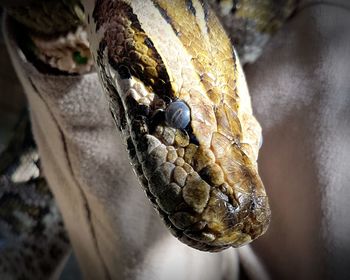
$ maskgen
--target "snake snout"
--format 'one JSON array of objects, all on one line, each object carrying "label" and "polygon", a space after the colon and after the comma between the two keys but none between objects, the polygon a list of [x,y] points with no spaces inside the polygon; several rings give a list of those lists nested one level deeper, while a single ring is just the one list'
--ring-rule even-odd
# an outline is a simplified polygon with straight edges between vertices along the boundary
[{"label": "snake snout", "polygon": [[270,212],[266,195],[260,179],[253,166],[237,164],[238,160],[226,167],[224,158],[222,167],[218,162],[215,154],[211,149],[190,142],[190,137],[187,132],[181,129],[177,129],[161,124],[155,128],[153,135],[147,135],[142,141],[147,152],[142,165],[143,171],[148,181],[147,187],[154,198],[155,205],[168,223],[177,237],[187,244],[200,250],[219,251],[229,247],[238,247],[250,242],[265,232],[270,218]]},{"label": "snake snout", "polygon": [[201,250],[219,251],[228,247],[239,247],[252,241],[265,232],[270,221],[270,211],[267,196],[257,196],[254,194],[236,192],[230,194],[224,186],[219,188],[211,187],[208,201],[203,211],[199,214],[195,212],[189,213],[181,213],[181,215],[176,214],[171,217],[171,221],[176,225],[180,224],[183,226],[184,221],[192,223],[191,225],[187,225],[187,228],[183,228],[183,232],[186,237],[197,241],[200,245],[196,244],[196,246],[201,246]]}]

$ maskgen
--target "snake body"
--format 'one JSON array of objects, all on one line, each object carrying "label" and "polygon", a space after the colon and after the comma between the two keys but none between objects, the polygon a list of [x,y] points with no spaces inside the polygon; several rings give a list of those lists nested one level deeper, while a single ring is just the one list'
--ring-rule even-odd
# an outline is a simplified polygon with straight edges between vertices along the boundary
[{"label": "snake body", "polygon": [[[84,10],[78,1],[57,1],[47,0],[33,4],[35,15],[28,15],[28,7],[10,8],[9,12],[17,21],[33,31],[33,36],[44,39],[57,33],[66,33],[82,25],[83,9],[89,34],[90,48],[114,119],[127,147],[132,165],[148,197],[174,236],[191,247],[206,251],[220,251],[229,247],[238,247],[250,242],[265,232],[271,219],[268,199],[257,169],[257,158],[262,139],[260,126],[253,115],[248,90],[239,59],[244,63],[254,61],[272,34],[279,28],[292,12],[295,6],[295,0],[223,0],[219,1],[189,0],[166,1],[162,0],[82,0]],[[49,12],[52,5],[60,11],[57,15],[58,26],[45,24],[54,16]],[[36,185],[32,191],[40,195],[40,188]]]}]

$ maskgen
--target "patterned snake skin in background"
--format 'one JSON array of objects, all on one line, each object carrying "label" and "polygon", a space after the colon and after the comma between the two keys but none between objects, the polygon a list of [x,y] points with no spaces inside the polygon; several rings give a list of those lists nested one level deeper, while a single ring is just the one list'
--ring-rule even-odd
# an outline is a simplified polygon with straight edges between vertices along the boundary
[{"label": "patterned snake skin in background", "polygon": [[1,279],[48,279],[54,272],[57,267],[67,256],[70,252],[70,247],[57,206],[44,178],[40,166],[39,157],[31,133],[28,115],[24,114],[17,126],[9,146],[0,154],[0,271]]}]

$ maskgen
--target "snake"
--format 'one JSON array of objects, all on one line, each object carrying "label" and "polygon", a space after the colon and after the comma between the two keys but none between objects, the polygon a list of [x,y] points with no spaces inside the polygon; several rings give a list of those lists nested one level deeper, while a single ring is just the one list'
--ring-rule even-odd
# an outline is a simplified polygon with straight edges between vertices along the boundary
[{"label": "snake", "polygon": [[194,248],[205,251],[220,251],[229,247],[237,247],[247,244],[265,232],[271,219],[267,195],[257,169],[258,152],[261,141],[261,128],[253,114],[247,86],[239,59],[224,29],[206,1],[180,1],[151,0],[145,1],[117,1],[99,0],[94,1],[83,1],[92,53],[103,88],[109,100],[113,117],[126,143],[133,168],[148,197],[172,234],[184,243]]},{"label": "snake", "polygon": [[[216,252],[232,247],[238,247],[248,244],[266,232],[271,218],[268,197],[258,171],[257,159],[262,142],[261,127],[253,114],[251,101],[242,65],[256,60],[268,40],[293,13],[297,1],[287,0],[223,0],[219,1],[191,0],[91,0],[75,1],[61,1],[66,13],[56,13],[73,20],[60,20],[58,26],[46,24],[40,31],[54,30],[62,33],[62,26],[72,24],[68,29],[82,25],[88,34],[88,46],[91,57],[108,101],[113,118],[127,149],[132,167],[146,195],[171,233],[182,242],[198,250]],[[40,34],[33,23],[33,18],[25,17],[22,8],[9,8],[8,12],[19,22],[34,31],[32,39]],[[48,1],[38,8],[44,17],[54,17],[49,9],[41,7],[54,2]],[[80,46],[77,59],[84,62]],[[61,5],[57,0],[54,5]]]}]

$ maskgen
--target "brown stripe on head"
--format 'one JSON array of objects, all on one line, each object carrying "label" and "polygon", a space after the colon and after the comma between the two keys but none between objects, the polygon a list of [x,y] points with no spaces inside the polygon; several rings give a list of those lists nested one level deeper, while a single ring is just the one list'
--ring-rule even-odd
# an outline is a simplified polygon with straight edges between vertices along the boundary
[{"label": "brown stripe on head", "polygon": [[206,22],[208,22],[209,16],[209,6],[207,2],[202,0],[198,0],[201,4],[203,8],[204,14],[204,18]]},{"label": "brown stripe on head", "polygon": [[223,101],[225,94],[237,98],[235,90],[236,73],[232,66],[235,65],[234,53],[230,42],[228,38],[213,12],[209,8],[207,2],[196,0],[169,1],[163,0],[151,0],[160,12],[163,17],[171,26],[176,33],[189,54],[193,57],[192,62],[209,97],[216,105]]},{"label": "brown stripe on head", "polygon": [[[192,125],[194,132],[202,135],[195,135],[199,138],[211,139],[213,129],[212,122],[216,120],[216,127],[222,128],[220,132],[230,140],[239,143],[241,139],[242,131],[238,117],[238,103],[237,84],[238,74],[234,51],[228,38],[215,15],[204,1],[194,0],[189,1],[185,0],[179,1],[153,0],[152,1],[163,17],[176,32],[185,52],[191,57],[191,62],[195,73],[199,78],[204,91],[204,95],[209,98],[211,102],[205,104],[203,99],[199,100],[191,107],[193,120]],[[200,119],[203,114],[210,125],[204,124],[200,121],[196,121],[196,116]],[[191,101],[195,99],[195,94],[191,93]],[[191,10],[196,10],[195,15]],[[213,110],[213,114],[209,113]]]},{"label": "brown stripe on head", "polygon": [[195,16],[196,16],[196,10],[194,6],[193,7],[193,3],[192,0],[186,0],[186,4],[187,10]]},{"label": "brown stripe on head", "polygon": [[98,0],[93,15],[96,25],[97,30],[103,26],[105,27],[104,36],[99,47],[104,48],[108,45],[108,57],[110,65],[120,74],[121,78],[127,79],[132,76],[140,80],[153,92],[160,96],[172,96],[172,88],[166,68],[152,41],[143,30],[139,22],[137,17],[133,12],[132,8],[126,3],[122,1],[118,1]]}]

